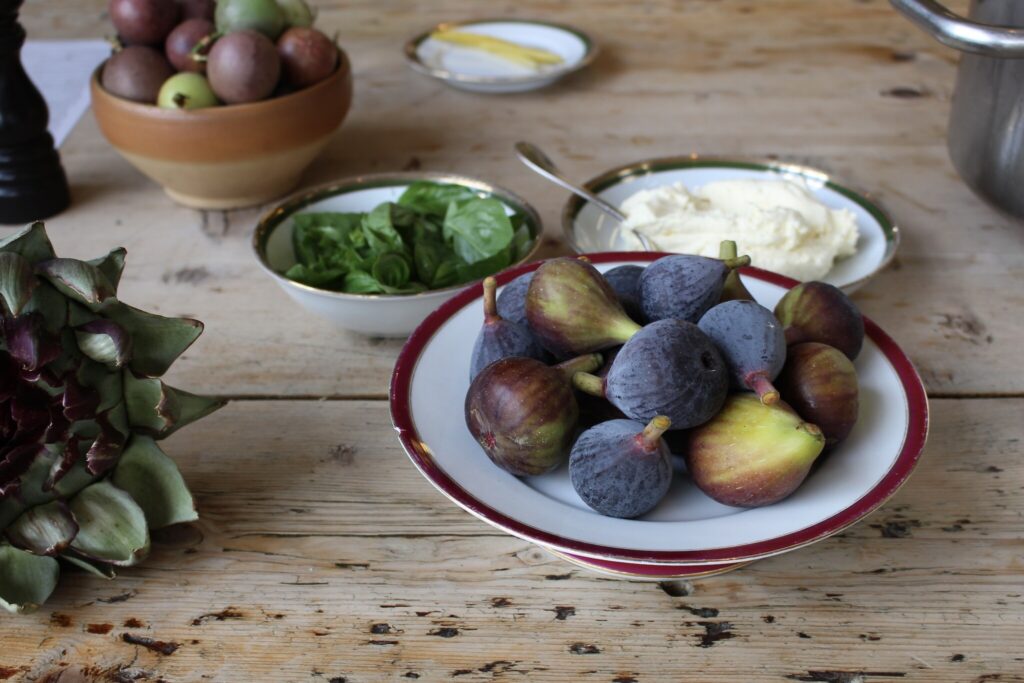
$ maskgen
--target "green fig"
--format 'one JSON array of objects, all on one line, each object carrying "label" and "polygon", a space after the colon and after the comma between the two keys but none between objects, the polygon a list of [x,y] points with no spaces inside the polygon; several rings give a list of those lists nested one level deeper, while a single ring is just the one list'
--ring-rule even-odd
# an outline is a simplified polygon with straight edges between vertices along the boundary
[{"label": "green fig", "polygon": [[721,504],[748,508],[769,505],[785,498],[795,491],[805,479],[812,465],[825,446],[825,436],[816,425],[805,422],[784,401],[765,406],[756,395],[744,393],[730,396],[722,410],[713,419],[691,431],[686,458],[688,470],[695,484],[707,495]]},{"label": "green fig", "polygon": [[[720,302],[735,300],[754,300],[753,296],[747,289],[741,280],[737,269],[731,269],[726,276],[721,295]],[[720,245],[720,249],[719,258],[723,261],[731,261],[737,259],[738,255],[737,245],[735,241],[727,240],[723,240]]]},{"label": "green fig", "polygon": [[527,290],[525,308],[528,325],[544,347],[561,357],[588,353],[621,345],[642,328],[626,314],[613,289],[591,263],[574,258],[562,257],[547,261],[536,270]]},{"label": "green fig", "polygon": [[782,396],[801,416],[819,426],[826,438],[826,447],[830,449],[846,438],[856,423],[859,411],[859,394],[857,373],[853,364],[842,352],[830,346],[814,342],[808,342],[789,347],[786,363],[776,382]]},{"label": "green fig", "polygon": [[863,319],[857,307],[842,290],[828,283],[813,281],[800,284],[787,292],[777,304],[774,313],[783,326],[787,344],[792,345],[812,341],[830,345],[842,351],[850,360],[854,360],[861,350],[865,333]]}]

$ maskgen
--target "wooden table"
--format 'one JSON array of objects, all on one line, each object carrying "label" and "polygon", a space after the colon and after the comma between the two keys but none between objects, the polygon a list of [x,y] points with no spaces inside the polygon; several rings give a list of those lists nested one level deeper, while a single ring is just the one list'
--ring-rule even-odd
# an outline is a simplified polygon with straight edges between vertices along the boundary
[{"label": "wooden table", "polygon": [[[145,309],[202,318],[208,330],[168,377],[178,387],[232,397],[230,406],[165,442],[199,499],[202,521],[163,538],[147,563],[109,583],[69,571],[45,609],[29,617],[0,616],[0,681],[376,681],[380,680],[739,681],[999,681],[1024,681],[1024,444],[1020,441],[1024,401],[1024,228],[979,202],[958,179],[947,158],[944,139],[956,54],[930,41],[878,0],[732,0],[473,3],[468,1],[319,0],[321,27],[338,34],[356,69],[355,109],[329,149],[307,172],[307,184],[358,172],[415,168],[458,171],[491,179],[531,198],[548,224],[548,253],[559,251],[557,216],[566,195],[529,173],[511,155],[512,142],[525,137],[544,146],[578,179],[638,158],[686,152],[780,157],[813,163],[877,194],[906,232],[897,263],[855,296],[859,305],[905,346],[928,385],[933,419],[930,444],[913,478],[882,510],[831,540],[715,578],[657,584],[600,578],[488,526],[450,504],[420,477],[401,450],[390,426],[385,388],[401,342],[358,337],[338,331],[294,306],[256,266],[248,242],[259,210],[202,213],[177,206],[112,151],[87,116],[62,149],[75,206],[47,224],[62,254],[90,258],[117,244],[129,249],[122,298]],[[537,17],[574,23],[595,35],[604,51],[593,67],[548,91],[501,98],[460,93],[412,72],[402,63],[401,42],[431,22],[485,15]],[[31,0],[22,16],[33,38],[109,35],[102,1]],[[181,646],[168,655],[123,642],[126,632]]]}]

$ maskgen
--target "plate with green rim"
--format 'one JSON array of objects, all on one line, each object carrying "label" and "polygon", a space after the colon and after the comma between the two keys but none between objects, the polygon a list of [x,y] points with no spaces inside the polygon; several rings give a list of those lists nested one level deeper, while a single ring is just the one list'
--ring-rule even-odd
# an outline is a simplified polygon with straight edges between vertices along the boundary
[{"label": "plate with green rim", "polygon": [[[800,183],[821,203],[832,209],[849,209],[855,215],[858,232],[857,248],[854,255],[837,260],[823,280],[851,293],[865,284],[887,266],[895,256],[901,237],[900,231],[889,215],[874,198],[821,170],[807,166],[768,159],[736,159],[688,155],[639,161],[606,171],[584,183],[585,187],[617,206],[638,191],[681,182],[691,189],[716,181],[746,179],[784,179]],[[616,222],[587,200],[572,195],[564,206],[562,214],[563,232],[570,246],[579,253],[637,250],[638,246]]]}]

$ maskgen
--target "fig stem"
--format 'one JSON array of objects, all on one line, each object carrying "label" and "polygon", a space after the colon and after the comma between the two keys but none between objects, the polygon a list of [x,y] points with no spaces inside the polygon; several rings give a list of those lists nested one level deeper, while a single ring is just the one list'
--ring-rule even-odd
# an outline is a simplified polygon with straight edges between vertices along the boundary
[{"label": "fig stem", "polygon": [[639,436],[644,450],[651,452],[657,449],[660,440],[662,436],[671,426],[671,420],[666,416],[659,415],[654,417],[643,430]]},{"label": "fig stem", "polygon": [[578,372],[589,373],[597,371],[601,366],[603,362],[603,356],[599,353],[591,353],[564,361],[554,366],[556,368],[563,372],[567,380],[572,380],[574,374]]},{"label": "fig stem", "polygon": [[737,245],[735,241],[729,240],[723,240],[720,244],[719,258],[724,262],[737,258],[738,254]]},{"label": "fig stem", "polygon": [[745,266],[749,266],[751,261],[749,255],[744,255],[733,258],[723,259],[723,264],[729,269],[734,269]]},{"label": "fig stem", "polygon": [[780,394],[769,379],[764,371],[758,371],[747,375],[745,379],[746,385],[759,396],[762,404],[767,405],[772,405],[776,403],[780,400]]},{"label": "fig stem", "polygon": [[823,436],[823,432],[821,430],[817,425],[810,423],[803,422],[800,426],[803,430],[812,436],[817,437]]},{"label": "fig stem", "polygon": [[572,377],[572,383],[576,388],[585,393],[598,397],[605,397],[604,381],[601,377],[585,372],[575,372]]},{"label": "fig stem", "polygon": [[483,293],[484,313],[485,323],[494,323],[502,319],[498,314],[496,304],[496,290],[497,284],[496,279],[492,276],[488,276],[483,281]]}]

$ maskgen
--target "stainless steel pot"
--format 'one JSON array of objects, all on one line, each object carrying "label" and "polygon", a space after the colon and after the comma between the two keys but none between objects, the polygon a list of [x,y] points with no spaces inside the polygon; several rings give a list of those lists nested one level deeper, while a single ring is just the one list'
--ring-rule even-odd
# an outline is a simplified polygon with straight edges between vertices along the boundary
[{"label": "stainless steel pot", "polygon": [[968,18],[959,17],[934,0],[889,0],[895,8],[942,43],[962,51],[952,105],[948,135],[949,152],[954,165],[967,184],[985,200],[1019,218],[1024,218],[1024,0],[972,0]]}]

